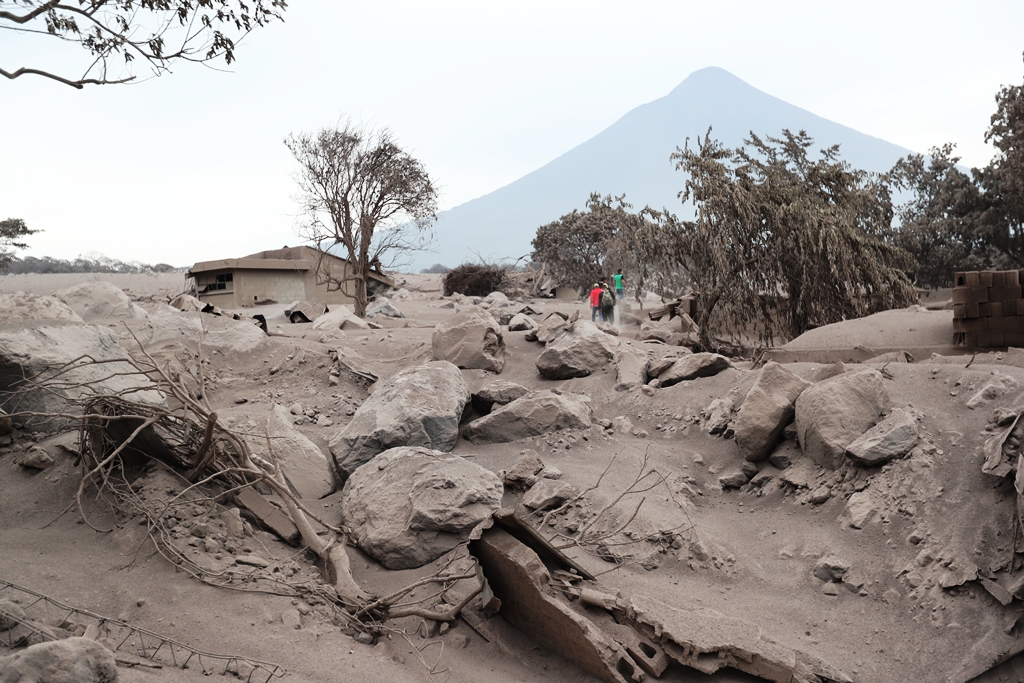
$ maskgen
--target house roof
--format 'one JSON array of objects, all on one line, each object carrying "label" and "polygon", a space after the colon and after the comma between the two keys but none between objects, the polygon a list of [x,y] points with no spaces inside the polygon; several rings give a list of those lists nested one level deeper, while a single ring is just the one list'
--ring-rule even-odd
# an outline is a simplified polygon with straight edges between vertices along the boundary
[{"label": "house roof", "polygon": [[[307,246],[298,246],[260,252],[236,259],[226,259],[195,263],[187,275],[192,278],[201,273],[230,270],[288,270],[301,272],[316,270],[318,261],[322,252]],[[394,288],[395,284],[391,278],[371,271],[368,276],[385,284]],[[342,262],[348,261],[326,252],[327,257]]]},{"label": "house roof", "polygon": [[195,263],[188,273],[192,276],[199,273],[222,270],[248,269],[255,270],[283,270],[306,271],[316,266],[312,262],[305,260],[277,259],[247,258],[226,259]]}]

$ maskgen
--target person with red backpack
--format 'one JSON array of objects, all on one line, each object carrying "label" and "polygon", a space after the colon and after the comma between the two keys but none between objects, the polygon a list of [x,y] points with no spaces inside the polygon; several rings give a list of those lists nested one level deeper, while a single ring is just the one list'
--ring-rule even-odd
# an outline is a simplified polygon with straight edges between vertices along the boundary
[{"label": "person with red backpack", "polygon": [[595,322],[601,311],[601,296],[602,290],[600,284],[596,283],[595,284],[589,295],[592,312],[592,322]]}]

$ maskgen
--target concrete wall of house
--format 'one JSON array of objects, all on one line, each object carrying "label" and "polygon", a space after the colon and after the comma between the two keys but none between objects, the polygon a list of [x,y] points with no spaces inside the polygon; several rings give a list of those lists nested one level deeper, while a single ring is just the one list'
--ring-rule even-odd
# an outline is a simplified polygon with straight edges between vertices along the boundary
[{"label": "concrete wall of house", "polygon": [[223,283],[223,286],[212,291],[202,292],[206,286],[215,287],[219,277],[231,274],[232,270],[219,270],[200,273],[195,278],[198,291],[198,297],[202,302],[226,309],[236,308],[239,304],[236,295],[236,287],[234,282]]},{"label": "concrete wall of house", "polygon": [[[342,290],[335,289],[335,285],[331,285],[330,292],[326,282],[317,282],[326,278],[318,277],[315,269],[307,272],[306,287],[306,300],[328,304],[348,304],[353,303],[355,299],[350,294],[354,289],[354,281],[345,282]],[[333,280],[342,281],[347,275],[349,270],[347,262],[332,259],[324,262],[323,267],[329,267],[329,275]]]},{"label": "concrete wall of house", "polygon": [[255,301],[271,299],[284,304],[288,304],[294,301],[306,300],[306,272],[285,270],[236,270],[234,273],[235,297],[238,307],[246,308],[253,307]]},{"label": "concrete wall of house", "polygon": [[220,308],[227,309],[232,309],[237,307],[234,291],[219,291],[200,294],[198,298],[204,303],[208,303]]}]

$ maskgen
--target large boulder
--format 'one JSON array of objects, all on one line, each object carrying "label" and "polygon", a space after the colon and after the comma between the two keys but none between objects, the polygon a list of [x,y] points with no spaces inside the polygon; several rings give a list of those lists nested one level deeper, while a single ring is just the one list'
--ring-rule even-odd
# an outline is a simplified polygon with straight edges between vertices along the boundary
[{"label": "large boulder", "polygon": [[[54,414],[64,412],[77,413],[68,403],[99,395],[120,395],[129,400],[158,405],[164,404],[164,396],[154,388],[153,382],[127,362],[127,354],[114,332],[104,327],[77,324],[20,329],[9,327],[0,329],[0,401],[7,413],[30,412]],[[68,420],[48,420],[40,416],[18,420],[47,430],[67,427]]]},{"label": "large boulder", "polygon": [[489,307],[514,305],[505,294],[499,291],[493,291],[481,300],[481,304]]},{"label": "large boulder", "polygon": [[565,318],[555,313],[551,313],[546,319],[541,322],[540,326],[536,332],[536,340],[543,344],[547,344],[562,335],[568,327],[568,323]]},{"label": "large boulder", "polygon": [[537,370],[545,378],[555,380],[587,376],[602,368],[615,358],[620,343],[618,339],[602,331],[593,323],[587,320],[577,320],[560,336],[549,342],[536,361]]},{"label": "large boulder", "polygon": [[329,310],[327,305],[322,302],[300,301],[295,301],[284,311],[284,315],[294,324],[310,323],[326,313]]},{"label": "large boulder", "polygon": [[148,317],[146,311],[133,303],[121,289],[111,283],[103,281],[88,281],[55,292],[53,296],[70,306],[85,322],[114,319],[135,319]]},{"label": "large boulder", "polygon": [[312,324],[312,328],[318,330],[333,330],[370,329],[369,324],[363,319],[358,317],[354,313],[348,306],[341,305],[331,306],[329,311],[315,318]]},{"label": "large boulder", "polygon": [[672,365],[658,375],[661,387],[669,387],[683,381],[693,380],[697,378],[713,376],[732,366],[731,362],[725,357],[719,354],[711,353],[696,353],[676,359]]},{"label": "large boulder", "polygon": [[81,637],[74,637],[61,640],[36,644],[6,657],[0,657],[0,683],[117,683],[118,673],[114,653],[95,640]]},{"label": "large boulder", "polygon": [[405,318],[405,315],[391,304],[390,300],[386,297],[381,296],[376,299],[367,306],[365,313],[366,319],[372,319],[378,317],[401,318]]},{"label": "large boulder", "polygon": [[287,482],[295,494],[301,498],[316,499],[329,495],[334,489],[334,474],[330,462],[319,447],[295,428],[291,414],[284,406],[275,403],[272,407],[256,404],[247,404],[231,407],[217,411],[218,421],[225,427],[238,433],[254,454],[267,461],[271,461],[267,438],[268,432],[273,451]]},{"label": "large boulder", "polygon": [[339,473],[344,478],[383,451],[400,446],[419,446],[447,452],[453,448],[458,438],[458,426],[471,394],[459,368],[446,361],[434,361],[422,365],[405,368],[381,384],[356,412],[351,421],[332,438],[329,447]]},{"label": "large boulder", "polygon": [[167,304],[178,311],[189,312],[201,312],[209,305],[204,303],[194,296],[184,293],[178,295]]},{"label": "large boulder", "polygon": [[16,291],[12,292],[0,292],[0,321],[6,322],[55,320],[76,323],[84,322],[80,316],[65,303],[52,296],[39,296],[25,292]]},{"label": "large boulder", "polygon": [[916,422],[912,416],[901,408],[895,408],[885,418],[863,434],[847,447],[846,454],[856,464],[864,466],[879,466],[895,458],[902,457],[912,450],[918,441],[919,435]]},{"label": "large boulder", "polygon": [[269,344],[267,335],[252,320],[235,320],[230,317],[191,312],[177,312],[166,308],[145,320],[128,320],[116,328],[123,344],[134,350],[137,339],[146,349],[162,346],[167,347],[188,346],[193,352],[197,350],[201,341],[204,354],[215,350],[225,354],[253,354]]},{"label": "large boulder", "polygon": [[877,422],[881,414],[890,407],[890,400],[884,386],[881,373],[876,370],[866,370],[858,372],[848,372],[815,384],[801,393],[795,404],[795,423],[799,442],[804,453],[821,466],[830,469],[836,469],[842,465],[847,447]]},{"label": "large boulder", "polygon": [[675,324],[665,320],[653,321],[641,321],[639,336],[640,341],[654,340],[659,341],[669,345],[678,345],[678,342],[683,338],[682,329],[677,318]]},{"label": "large boulder", "polygon": [[472,403],[475,410],[483,415],[489,413],[494,405],[505,405],[529,393],[529,389],[516,383],[498,380],[494,380],[486,384],[478,391],[472,394]]},{"label": "large boulder", "polygon": [[383,452],[372,461],[356,469],[345,485],[342,501],[342,514],[359,548],[391,570],[416,568],[425,565],[469,539],[470,531],[500,508],[503,491],[502,483],[494,473],[464,458],[424,448],[402,447]]},{"label": "large boulder", "polygon": [[543,435],[561,429],[586,429],[590,427],[592,412],[590,397],[581,394],[559,393],[545,390],[532,392],[505,405],[494,409],[486,416],[472,422],[464,427],[462,436],[474,443],[500,443],[513,441],[527,437]]},{"label": "large boulder", "polygon": [[534,319],[524,313],[517,313],[509,319],[508,327],[509,331],[529,331],[538,329],[539,325]]},{"label": "large boulder", "polygon": [[500,373],[505,363],[505,345],[500,325],[490,313],[481,308],[473,306],[465,309],[435,327],[432,336],[432,345],[433,357],[437,360],[445,360],[463,369],[480,369]]},{"label": "large boulder", "polygon": [[758,462],[767,459],[780,439],[784,428],[793,420],[795,413],[795,403],[800,394],[811,384],[776,362],[770,361],[761,370],[756,381],[747,394],[734,423],[735,441],[741,453],[747,461]]},{"label": "large boulder", "polygon": [[645,385],[647,379],[647,373],[648,359],[646,355],[627,347],[623,347],[616,355],[616,383],[614,387],[616,391],[629,391]]}]

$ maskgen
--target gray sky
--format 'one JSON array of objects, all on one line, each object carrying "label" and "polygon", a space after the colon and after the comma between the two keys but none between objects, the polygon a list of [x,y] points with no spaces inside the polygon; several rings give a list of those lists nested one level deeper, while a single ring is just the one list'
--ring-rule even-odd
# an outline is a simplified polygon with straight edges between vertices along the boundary
[{"label": "gray sky", "polygon": [[[956,143],[966,165],[985,165],[993,153],[983,142],[998,87],[1024,81],[1024,4],[1020,0],[983,2],[705,2],[520,0],[514,3],[390,0],[361,3],[292,1],[285,22],[254,32],[237,51],[238,62],[226,73],[191,64],[137,85],[74,89],[31,76],[0,84],[0,218],[19,217],[44,233],[31,237],[29,254],[69,258],[94,251],[119,259],[182,265],[296,244],[293,163],[281,140],[289,133],[331,125],[343,115],[392,128],[425,164],[442,189],[442,207],[449,208],[501,187],[597,134],[635,106],[663,96],[696,69],[717,65],[769,94],[860,131],[918,151],[949,141]],[[0,63],[7,69],[72,62],[51,39],[19,36],[0,33]]]}]

